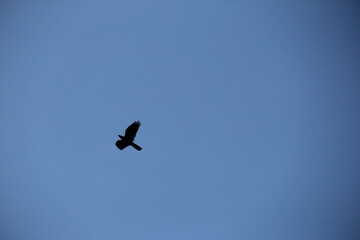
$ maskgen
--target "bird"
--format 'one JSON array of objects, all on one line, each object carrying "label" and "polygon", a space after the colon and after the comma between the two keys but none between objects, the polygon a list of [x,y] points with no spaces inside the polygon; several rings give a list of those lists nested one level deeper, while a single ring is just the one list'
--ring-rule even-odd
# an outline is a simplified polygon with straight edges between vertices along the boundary
[{"label": "bird", "polygon": [[129,146],[135,147],[134,148],[139,151],[143,149],[142,148],[136,144],[134,142],[135,137],[138,130],[141,125],[141,122],[139,121],[134,121],[125,131],[125,136],[119,135],[118,136],[121,140],[116,141],[115,145],[121,150]]}]

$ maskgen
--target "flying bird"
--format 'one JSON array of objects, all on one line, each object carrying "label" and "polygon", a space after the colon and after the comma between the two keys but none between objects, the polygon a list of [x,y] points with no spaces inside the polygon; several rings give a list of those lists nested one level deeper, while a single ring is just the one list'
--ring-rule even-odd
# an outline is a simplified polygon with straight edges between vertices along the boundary
[{"label": "flying bird", "polygon": [[139,121],[134,121],[125,131],[125,136],[118,135],[121,140],[116,141],[115,145],[121,150],[129,146],[135,147],[134,148],[139,151],[143,149],[142,148],[133,142],[135,138],[136,134],[138,130],[141,125],[141,122]]}]

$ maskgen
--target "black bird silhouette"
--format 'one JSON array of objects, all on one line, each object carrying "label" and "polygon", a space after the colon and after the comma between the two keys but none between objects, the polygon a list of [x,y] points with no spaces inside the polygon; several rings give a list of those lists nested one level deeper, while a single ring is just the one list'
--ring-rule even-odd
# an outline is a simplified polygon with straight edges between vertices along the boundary
[{"label": "black bird silhouette", "polygon": [[128,146],[130,146],[130,145],[139,151],[143,149],[142,148],[134,143],[133,141],[134,141],[136,134],[138,130],[141,125],[141,122],[139,121],[134,121],[125,131],[125,136],[118,135],[121,140],[116,141],[115,145],[121,150],[122,150]]}]

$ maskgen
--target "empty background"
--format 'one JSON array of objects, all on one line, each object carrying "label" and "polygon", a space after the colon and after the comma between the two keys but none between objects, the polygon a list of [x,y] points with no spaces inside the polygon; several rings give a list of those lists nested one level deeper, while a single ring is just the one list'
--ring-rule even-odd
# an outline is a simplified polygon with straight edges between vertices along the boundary
[{"label": "empty background", "polygon": [[[201,239],[310,240],[360,239],[359,227],[360,213],[360,113],[359,102],[360,52],[359,3],[355,1],[211,1],[116,1],[0,1],[0,238],[6,240],[70,240],[74,239],[185,240]],[[131,147],[120,152],[114,144],[120,134],[135,120],[143,121],[135,142],[144,149],[139,153]]]}]

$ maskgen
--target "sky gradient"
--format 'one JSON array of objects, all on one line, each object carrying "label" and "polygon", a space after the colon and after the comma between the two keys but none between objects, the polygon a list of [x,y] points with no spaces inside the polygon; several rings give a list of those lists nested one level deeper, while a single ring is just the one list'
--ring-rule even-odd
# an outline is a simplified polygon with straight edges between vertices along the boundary
[{"label": "sky gradient", "polygon": [[[113,240],[117,239],[138,240],[198,240],[246,240],[355,240],[360,239],[359,225],[360,221],[360,51],[359,4],[355,1],[164,1],[0,1],[0,194],[0,238],[4,240]],[[130,148],[120,151],[114,143],[129,124],[137,120],[143,122],[135,142],[144,149],[140,152]]]}]

